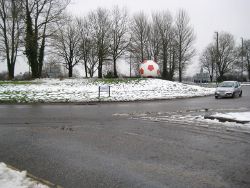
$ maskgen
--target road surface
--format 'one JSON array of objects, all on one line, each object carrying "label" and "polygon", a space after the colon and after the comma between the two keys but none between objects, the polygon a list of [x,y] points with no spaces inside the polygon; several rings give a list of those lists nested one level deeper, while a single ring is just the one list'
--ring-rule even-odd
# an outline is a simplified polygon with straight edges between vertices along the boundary
[{"label": "road surface", "polygon": [[250,188],[250,133],[240,129],[228,129],[222,125],[216,125],[182,120],[184,116],[204,115],[206,108],[209,112],[220,111],[250,111],[250,87],[245,87],[242,98],[216,100],[213,96],[197,98],[147,102],[131,103],[119,103],[84,105],[0,105],[0,161],[11,165],[22,170],[27,170],[34,175],[68,188],[160,188],[170,187],[183,188],[190,187],[194,188],[215,187]]}]

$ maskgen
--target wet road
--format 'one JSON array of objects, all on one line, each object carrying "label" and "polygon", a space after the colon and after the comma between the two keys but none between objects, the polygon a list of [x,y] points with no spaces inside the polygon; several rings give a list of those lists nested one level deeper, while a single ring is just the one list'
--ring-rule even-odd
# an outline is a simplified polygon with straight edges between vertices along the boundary
[{"label": "wet road", "polygon": [[202,110],[206,108],[210,111],[250,111],[250,87],[245,87],[242,98],[215,100],[213,96],[207,97],[149,102],[87,105],[0,105],[0,161],[10,164],[20,169],[24,169],[39,177],[43,178],[67,188],[118,187],[144,188],[183,187],[230,187],[234,188],[241,187],[250,187],[250,134],[245,132],[228,130],[223,128],[217,129],[197,125],[193,123],[170,121],[154,121],[146,120],[142,117],[154,117],[158,113],[203,113]]}]

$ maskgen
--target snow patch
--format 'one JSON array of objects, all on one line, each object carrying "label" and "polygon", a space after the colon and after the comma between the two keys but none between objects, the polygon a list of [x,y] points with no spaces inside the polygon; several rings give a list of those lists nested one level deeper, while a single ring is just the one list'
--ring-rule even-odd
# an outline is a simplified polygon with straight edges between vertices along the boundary
[{"label": "snow patch", "polygon": [[249,121],[250,123],[250,112],[234,112],[230,113],[217,113],[212,116],[215,117],[220,118],[224,118],[240,121]]},{"label": "snow patch", "polygon": [[99,86],[107,84],[101,80],[85,79],[67,79],[63,80],[53,79],[41,79],[33,81],[34,84],[17,85],[9,84],[4,84],[0,85],[0,101],[14,101],[18,103],[41,102],[82,102],[105,101],[130,101],[143,100],[164,99],[185,98],[199,96],[205,96],[213,94],[215,90],[214,88],[207,88],[164,80],[158,79],[142,79],[117,82],[118,83],[113,82],[108,85],[111,87],[111,95],[109,98],[108,94],[101,95],[101,98],[98,97],[98,92]]},{"label": "snow patch", "polygon": [[50,188],[46,186],[34,181],[31,179],[27,177],[26,171],[19,172],[9,168],[6,164],[2,163],[0,163],[0,188]]}]

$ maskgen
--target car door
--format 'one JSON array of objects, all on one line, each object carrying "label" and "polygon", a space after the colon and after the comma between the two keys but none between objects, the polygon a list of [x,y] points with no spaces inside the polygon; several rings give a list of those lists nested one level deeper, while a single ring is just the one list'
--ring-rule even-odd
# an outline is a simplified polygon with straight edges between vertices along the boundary
[{"label": "car door", "polygon": [[238,82],[238,84],[239,96],[241,94],[242,90],[241,84]]},{"label": "car door", "polygon": [[238,82],[235,82],[235,92],[239,97],[240,93],[240,86]]}]

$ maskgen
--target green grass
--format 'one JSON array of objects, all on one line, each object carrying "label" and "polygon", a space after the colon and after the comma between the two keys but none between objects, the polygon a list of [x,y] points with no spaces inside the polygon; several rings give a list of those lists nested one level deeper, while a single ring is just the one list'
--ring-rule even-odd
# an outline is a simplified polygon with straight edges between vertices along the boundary
[{"label": "green grass", "polygon": [[[28,92],[14,91],[3,91],[5,92],[0,92],[0,103],[25,103],[29,102],[29,99],[27,97]],[[2,96],[3,95],[5,96]]]},{"label": "green grass", "polygon": [[37,83],[26,81],[0,81],[0,85],[11,85],[9,84],[14,85],[28,85],[35,84]]},{"label": "green grass", "polygon": [[137,82],[137,83],[141,81],[141,80],[145,80],[145,78],[122,78],[124,79],[118,78],[107,78],[103,79],[98,79],[93,82],[105,84],[115,84],[124,83]]}]

